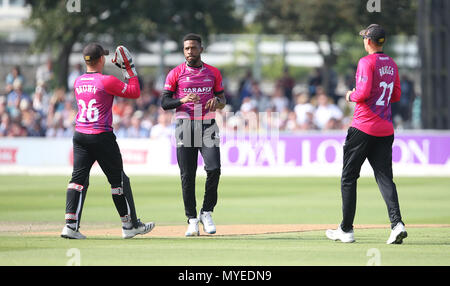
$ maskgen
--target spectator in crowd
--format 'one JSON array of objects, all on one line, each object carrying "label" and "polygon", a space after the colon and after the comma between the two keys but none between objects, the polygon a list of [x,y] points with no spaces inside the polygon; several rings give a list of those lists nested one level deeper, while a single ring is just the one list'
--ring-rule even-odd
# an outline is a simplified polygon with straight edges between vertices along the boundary
[{"label": "spectator in crowd", "polygon": [[344,81],[346,86],[347,90],[353,90],[353,87],[354,89],[356,85],[355,82],[355,75],[357,67],[358,66],[352,66],[346,74],[345,77]]},{"label": "spectator in crowd", "polygon": [[329,68],[328,71],[328,95],[333,101],[336,105],[340,97],[336,94],[336,90],[338,83],[338,79],[337,74],[335,70],[331,68]]},{"label": "spectator in crowd", "polygon": [[53,79],[54,75],[52,59],[48,58],[45,64],[42,65],[37,68],[36,75],[36,81],[37,85],[44,85],[48,87],[50,82]]},{"label": "spectator in crowd", "polygon": [[[239,97],[239,101],[236,105],[235,107],[236,107],[240,106],[246,97],[250,97],[252,94],[252,88],[253,82],[254,82],[252,73],[250,69],[248,69],[246,74],[245,77],[240,80],[239,85],[238,91]],[[234,109],[238,111],[238,108]]]},{"label": "spectator in crowd", "polygon": [[309,98],[307,94],[303,92],[302,92],[297,95],[296,100],[296,104],[297,103],[294,108],[294,112],[296,113],[297,124],[299,125],[299,129],[304,130],[312,129],[316,129],[316,127],[313,122],[315,109],[313,105],[309,102]]},{"label": "spectator in crowd", "polygon": [[23,137],[27,136],[27,132],[24,126],[22,126],[19,120],[15,120],[13,121],[12,121],[9,129],[7,135],[9,137]]},{"label": "spectator in crowd", "polygon": [[117,138],[124,138],[128,137],[128,130],[131,125],[131,118],[127,117],[117,117],[114,128],[114,132]]},{"label": "spectator in crowd", "polygon": [[64,129],[68,131],[69,132],[74,132],[74,122],[76,118],[77,112],[77,110],[72,100],[65,100],[64,105],[64,109],[60,111],[61,117],[62,115],[63,125]]},{"label": "spectator in crowd", "polygon": [[68,130],[66,131],[65,127],[64,129],[64,121],[61,113],[56,113],[54,116],[52,121],[50,122],[49,127],[46,132],[46,137],[60,137],[58,138],[65,137],[70,137],[74,134]]},{"label": "spectator in crowd", "polygon": [[29,95],[23,92],[23,88],[22,83],[19,79],[16,79],[13,84],[13,89],[7,96],[7,104],[8,112],[14,117],[18,116],[20,113],[20,102],[23,100],[31,101]]},{"label": "spectator in crowd", "polygon": [[151,137],[152,139],[161,138],[171,138],[172,135],[173,137],[175,127],[174,123],[172,121],[173,116],[173,112],[168,110],[169,111],[165,111],[161,108],[159,111],[158,122],[151,130]]},{"label": "spectator in crowd", "polygon": [[280,87],[283,92],[284,98],[285,96],[288,100],[290,105],[292,103],[293,97],[293,89],[296,83],[295,84],[295,79],[290,75],[288,66],[287,68],[286,66],[283,71],[283,75],[282,76],[278,81],[276,85]]},{"label": "spectator in crowd", "polygon": [[253,81],[251,87],[251,94],[250,98],[252,102],[252,106],[256,108],[256,111],[262,112],[271,107],[272,105],[271,100],[268,95],[263,92],[258,81]]},{"label": "spectator in crowd", "polygon": [[21,72],[20,66],[14,66],[11,71],[11,72],[7,74],[6,79],[6,92],[7,94],[13,90],[13,85],[16,80],[16,82],[19,81],[23,87],[25,84],[25,79]]},{"label": "spectator in crowd", "polygon": [[71,71],[68,77],[67,86],[68,84],[68,90],[71,91],[73,90],[74,85],[76,78],[77,78],[83,74],[84,74],[84,72],[80,63],[77,63],[74,68],[75,69]]},{"label": "spectator in crowd", "polygon": [[[304,89],[302,85],[298,86],[300,92],[291,96],[293,101],[289,102],[289,93],[295,92],[294,88],[295,82],[285,69],[283,76],[273,83],[274,90],[272,95],[264,88],[270,86],[254,80],[250,68],[247,72],[246,76],[239,81],[234,92],[232,88],[226,88],[228,106],[219,112],[223,120],[221,128],[231,131],[262,131],[276,128],[280,131],[295,132],[299,130],[313,130],[346,129],[351,119],[344,115],[352,105],[346,103],[338,106],[333,103],[331,97],[325,93],[321,85],[323,81],[321,69],[317,68],[305,84]],[[10,82],[10,90],[5,94],[0,96],[0,136],[40,136],[59,137],[70,136],[73,132],[73,122],[78,110],[72,91],[67,92],[59,89],[54,89],[48,84],[53,72],[51,62],[49,61],[36,72],[37,84],[29,97],[23,90],[23,77],[18,66],[13,68],[7,78],[6,83]],[[155,86],[154,77],[140,79],[144,84],[140,99],[133,101],[123,98],[115,98],[113,104],[113,120],[114,132],[118,138],[157,138],[173,135],[172,113],[163,111],[160,107],[160,91]],[[419,107],[414,110],[420,110],[420,98],[416,98],[413,87],[414,83],[408,77],[402,77],[403,102],[399,102],[397,112],[393,106],[393,114],[404,121],[414,121],[414,128],[420,126],[420,113],[414,113],[414,120],[412,120],[412,102],[416,101]],[[346,85],[350,88],[354,81],[354,74],[346,76]],[[69,89],[73,85],[70,78],[79,72],[76,66],[68,78]],[[265,112],[262,116],[258,112]]]},{"label": "spectator in crowd", "polygon": [[11,120],[10,116],[6,108],[6,100],[4,97],[0,97],[0,137],[6,137],[10,128]]},{"label": "spectator in crowd", "polygon": [[32,100],[32,108],[39,113],[40,113],[41,116],[45,116],[48,110],[50,102],[50,97],[42,86],[37,86],[34,93]]},{"label": "spectator in crowd", "polygon": [[271,103],[275,109],[276,112],[283,112],[287,109],[289,108],[289,99],[285,96],[284,89],[280,86],[278,86],[276,87],[271,99]]},{"label": "spectator in crowd", "polygon": [[151,105],[157,105],[159,101],[160,93],[159,91],[155,89],[154,81],[150,80],[144,87],[142,91],[141,92],[141,96],[134,101],[135,109],[138,110],[144,111],[148,109]]},{"label": "spectator in crowd", "polygon": [[308,89],[310,96],[315,96],[317,87],[321,85],[323,80],[322,71],[320,68],[316,68],[311,76],[309,77],[308,82]]},{"label": "spectator in crowd", "polygon": [[340,126],[343,115],[342,111],[333,103],[331,98],[326,95],[323,89],[318,89],[317,100],[317,107],[314,113],[314,122],[317,127],[322,130],[336,129],[340,129]]},{"label": "spectator in crowd", "polygon": [[300,126],[297,121],[297,116],[295,111],[289,111],[288,114],[287,118],[284,123],[283,128],[283,130],[291,132],[295,132],[296,131],[301,130]]},{"label": "spectator in crowd", "polygon": [[141,123],[143,118],[143,112],[140,110],[136,110],[138,111],[135,111],[131,118],[130,123],[130,125],[127,130],[127,137],[134,138],[149,138],[150,134],[150,130],[143,127],[142,127]]}]

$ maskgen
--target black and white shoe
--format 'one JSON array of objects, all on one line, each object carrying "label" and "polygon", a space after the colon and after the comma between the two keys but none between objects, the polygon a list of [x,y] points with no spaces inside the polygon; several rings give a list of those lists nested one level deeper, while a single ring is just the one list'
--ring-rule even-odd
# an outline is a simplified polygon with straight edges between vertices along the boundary
[{"label": "black and white shoe", "polygon": [[73,230],[73,229],[66,225],[63,229],[61,235],[61,237],[71,239],[86,239],[86,236],[85,236],[78,231]]},{"label": "black and white shoe", "polygon": [[407,236],[407,232],[403,223],[399,222],[392,230],[389,238],[386,243],[389,244],[402,244],[404,238],[405,239]]},{"label": "black and white shoe", "polygon": [[138,220],[138,226],[136,227],[126,228],[122,227],[122,237],[125,239],[133,238],[135,236],[139,234],[142,235],[148,233],[155,227],[155,223],[153,222],[145,223],[145,224]]}]

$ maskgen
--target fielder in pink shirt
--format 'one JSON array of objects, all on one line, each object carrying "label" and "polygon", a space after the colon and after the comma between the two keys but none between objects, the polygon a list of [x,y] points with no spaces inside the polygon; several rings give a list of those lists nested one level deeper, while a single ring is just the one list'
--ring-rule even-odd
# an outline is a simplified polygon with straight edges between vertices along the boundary
[{"label": "fielder in pink shirt", "polygon": [[[214,118],[216,109],[222,109],[226,104],[222,82],[222,77],[218,69],[205,63],[200,59],[203,51],[201,36],[194,34],[187,34],[183,40],[183,50],[186,61],[170,71],[166,78],[161,105],[164,110],[176,109],[176,123],[177,159],[180,170],[183,199],[185,210],[185,214],[188,220],[188,229],[184,235],[189,236],[196,236],[200,234],[198,225],[201,221],[205,233],[213,234],[217,231],[212,218],[212,213],[217,202],[218,187],[221,169],[219,142],[219,130]],[[198,216],[196,207],[195,182],[199,151],[204,160],[207,176],[203,204]]]},{"label": "fielder in pink shirt", "polygon": [[399,101],[401,94],[399,75],[397,66],[393,59],[383,53],[383,45],[386,39],[385,31],[380,25],[372,24],[360,32],[364,40],[364,46],[368,56],[361,58],[358,64],[356,75],[356,88],[346,93],[346,100],[350,102],[356,102],[356,105],[351,126],[348,131],[344,147],[343,167],[341,181],[343,219],[337,230],[330,229],[326,231],[326,236],[330,239],[345,242],[354,242],[353,224],[356,208],[356,189],[361,167],[367,158],[373,169],[376,181],[386,204],[391,225],[391,234],[386,244],[401,244],[407,235],[400,211],[398,196],[395,183],[393,182],[392,159],[392,146],[394,139],[394,130],[392,122],[391,103]]},{"label": "fielder in pink shirt", "polygon": [[104,50],[102,46],[96,43],[90,43],[83,50],[83,55],[86,65],[87,72],[76,79],[74,85],[74,90],[78,107],[78,112],[76,118],[76,128],[73,138],[73,169],[72,176],[66,191],[66,200],[65,225],[61,234],[62,238],[79,239],[87,238],[79,231],[82,211],[89,183],[90,170],[93,164],[97,161],[105,174],[111,186],[111,194],[122,223],[122,238],[131,238],[139,234],[146,234],[154,228],[154,222],[142,223],[137,217],[129,178],[123,170],[123,164],[120,150],[113,132],[112,123],[112,107],[114,96],[130,98],[138,98],[141,94],[136,70],[129,52],[124,46],[117,47],[112,62],[119,67],[128,83],[123,82],[113,76],[103,75],[102,71],[106,61],[105,56],[109,54],[109,50]]}]

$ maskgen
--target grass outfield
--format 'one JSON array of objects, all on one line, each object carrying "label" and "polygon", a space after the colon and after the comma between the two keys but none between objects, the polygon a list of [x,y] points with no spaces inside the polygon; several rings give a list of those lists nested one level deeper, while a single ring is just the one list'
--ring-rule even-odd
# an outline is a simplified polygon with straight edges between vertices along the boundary
[{"label": "grass outfield", "polygon": [[[358,203],[355,225],[386,224],[385,229],[355,229],[355,237],[357,242],[349,245],[330,241],[325,238],[324,231],[292,232],[254,235],[204,236],[194,238],[176,237],[141,237],[126,241],[117,236],[100,235],[90,236],[84,241],[64,240],[55,235],[32,235],[26,226],[34,229],[41,227],[59,234],[64,222],[65,193],[68,177],[0,176],[0,265],[66,265],[70,260],[70,249],[74,248],[80,250],[80,265],[343,265],[365,265],[376,260],[382,265],[450,265],[450,228],[408,228],[409,236],[402,245],[385,245],[389,235],[387,210],[373,178],[360,178],[358,188]],[[216,225],[269,224],[338,224],[341,218],[341,201],[339,187],[339,178],[250,178],[222,177],[219,189],[219,202],[214,213]],[[396,178],[402,213],[406,225],[423,224],[450,224],[450,178]],[[132,176],[131,179],[138,215],[144,221],[154,220],[158,226],[185,225],[179,177],[154,177]],[[120,222],[112,201],[108,184],[105,177],[92,177],[84,209],[81,230],[96,227],[103,228],[120,227]],[[198,177],[197,183],[198,206],[203,193],[204,178]]]}]

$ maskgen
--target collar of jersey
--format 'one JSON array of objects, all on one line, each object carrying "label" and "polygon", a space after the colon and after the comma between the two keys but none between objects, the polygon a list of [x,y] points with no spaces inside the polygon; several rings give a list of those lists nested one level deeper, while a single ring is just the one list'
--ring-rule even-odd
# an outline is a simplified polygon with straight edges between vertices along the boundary
[{"label": "collar of jersey", "polygon": [[[186,69],[192,73],[193,73],[196,75],[201,73],[204,69],[205,68],[203,62],[201,62],[201,66],[199,67],[192,67],[188,66],[187,62],[185,62]],[[199,68],[199,71],[194,73],[194,69],[195,70],[198,70]]]}]

